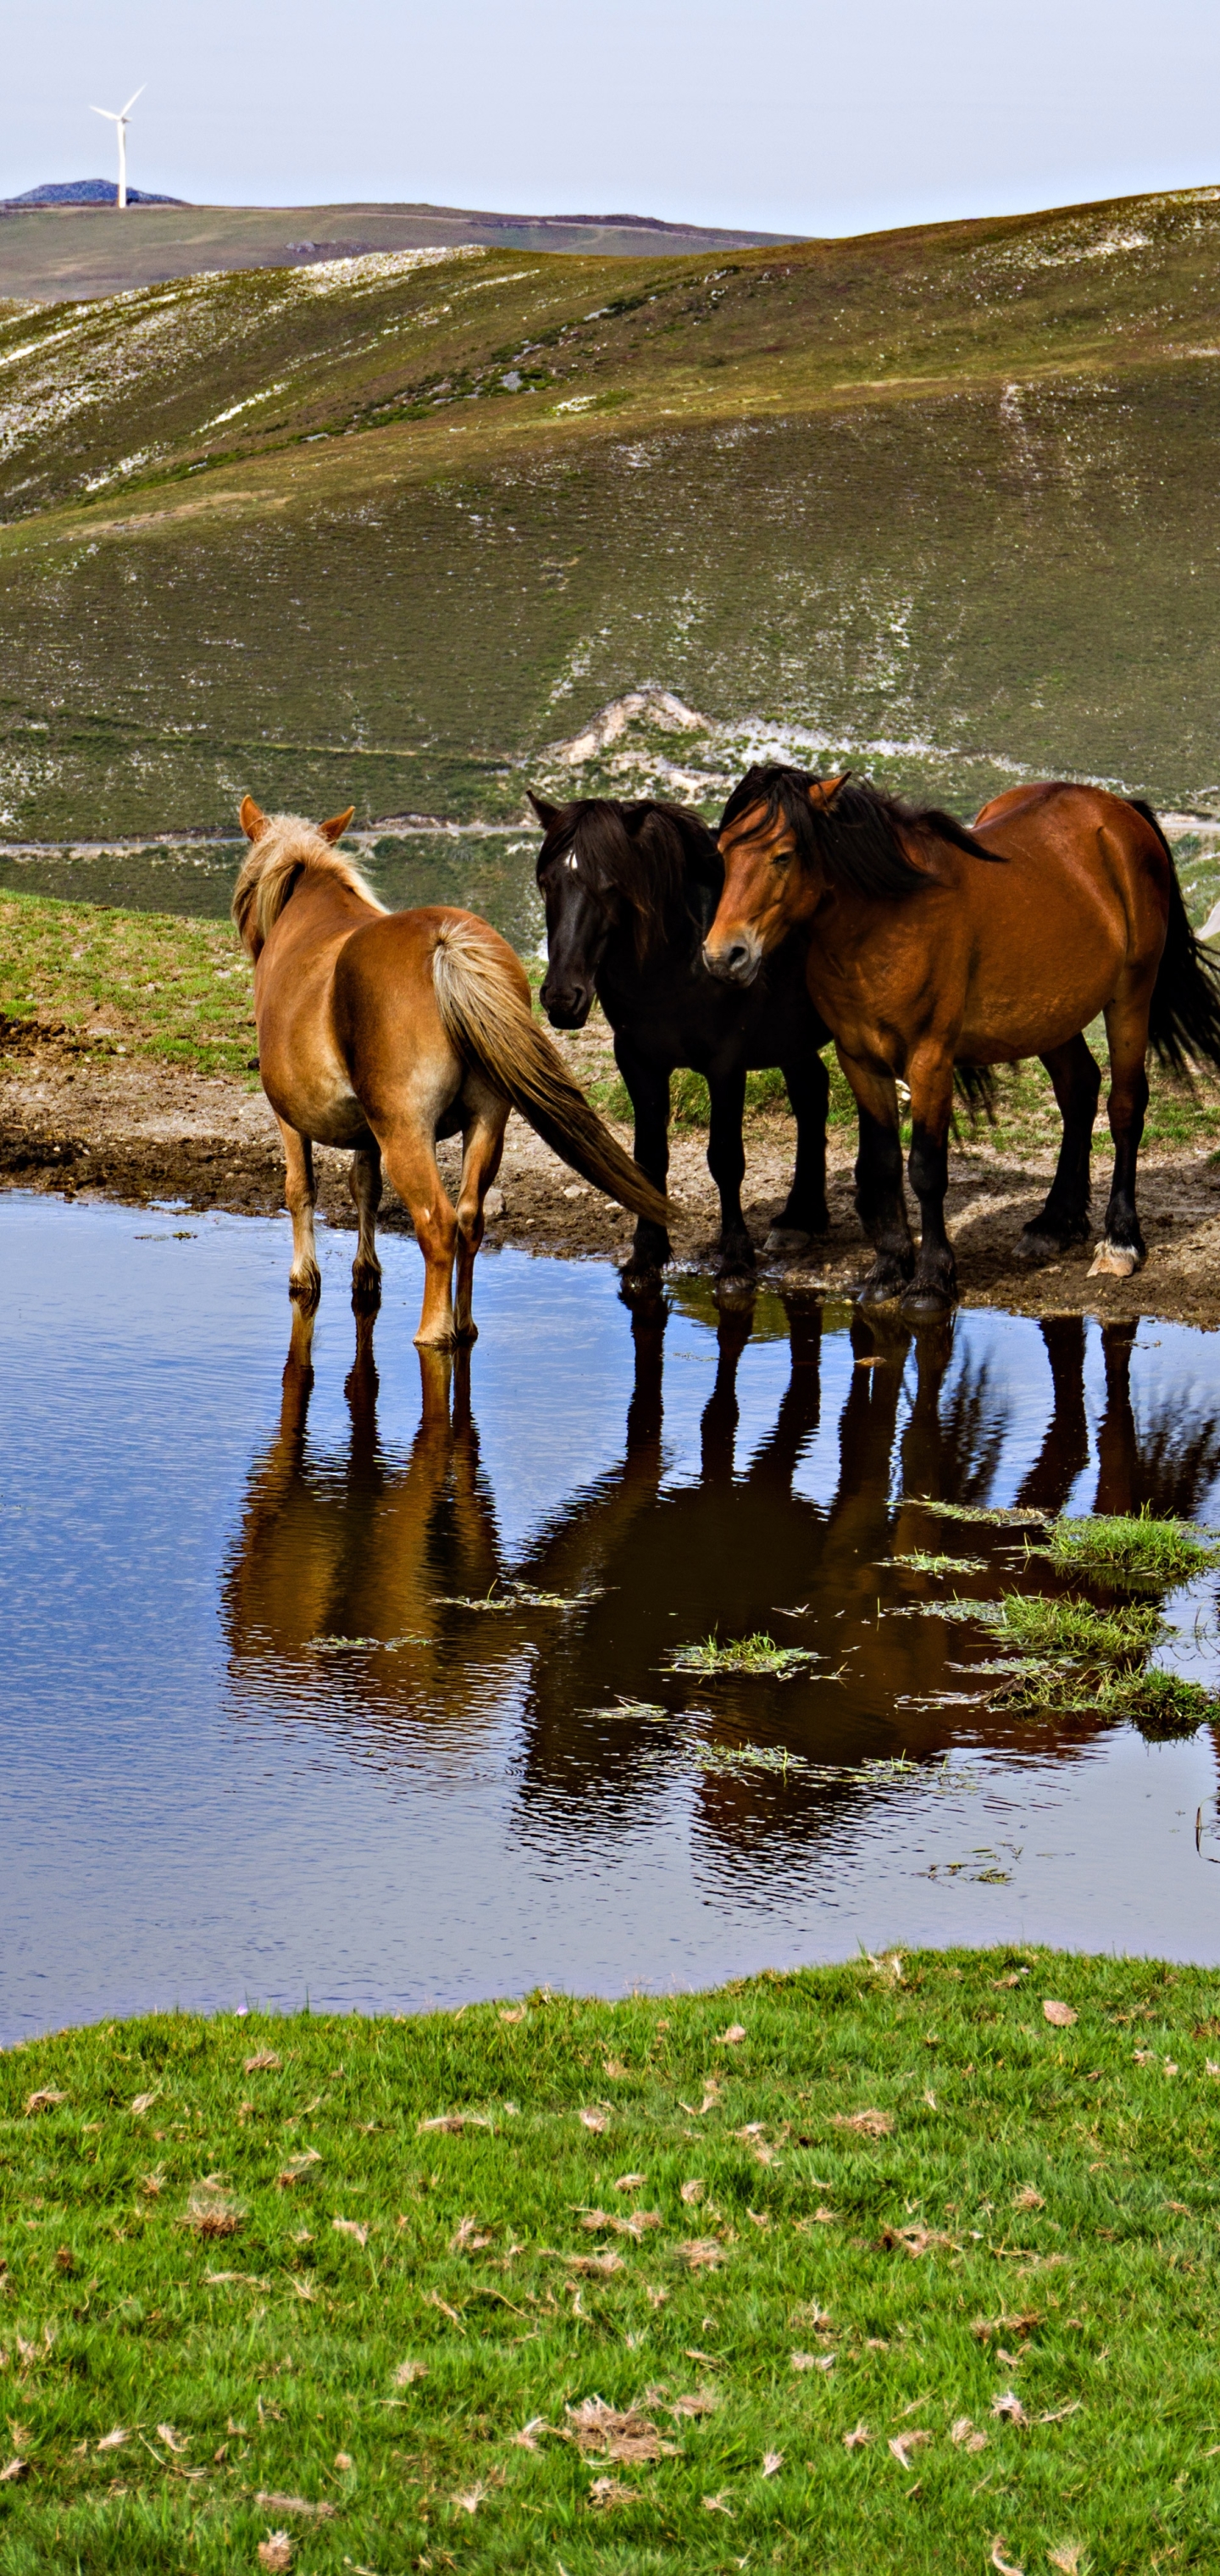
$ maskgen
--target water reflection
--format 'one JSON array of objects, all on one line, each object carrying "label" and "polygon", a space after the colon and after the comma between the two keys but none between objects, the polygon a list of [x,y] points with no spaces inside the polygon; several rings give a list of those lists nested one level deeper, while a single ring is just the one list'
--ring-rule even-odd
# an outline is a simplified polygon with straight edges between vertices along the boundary
[{"label": "water reflection", "polygon": [[[950,1595],[987,1601],[1001,1588],[1049,1588],[1021,1529],[933,1518],[927,1502],[990,1503],[1017,1412],[1029,1420],[1031,1381],[958,1324],[921,1331],[794,1298],[786,1315],[791,1371],[769,1426],[741,1460],[739,1375],[752,1330],[749,1310],[717,1317],[714,1373],[701,1414],[698,1472],[675,1476],[667,1463],[664,1387],[669,1304],[633,1314],[634,1376],[619,1459],[567,1498],[513,1562],[504,1548],[471,1408],[469,1358],[422,1353],[419,1429],[405,1454],[380,1444],[372,1325],[358,1319],[345,1450],[310,1442],[311,1321],[295,1318],[278,1434],[254,1472],[223,1592],[234,1707],[342,1726],[350,1749],[386,1768],[457,1731],[467,1745],[512,1713],[512,1830],[533,1847],[620,1840],[660,1814],[679,1772],[693,1778],[697,1837],[723,1859],[783,1875],[848,1805],[886,1794],[873,1765],[903,1754],[923,1763],[962,1744],[1069,1759],[1115,1723],[1099,1715],[1033,1719],[1007,1712],[981,1667],[995,1651],[985,1633],[919,1610]],[[1131,1396],[1132,1324],[1101,1328],[1104,1396],[1094,1452],[1089,1437],[1089,1333],[1078,1316],[1042,1321],[1049,1382],[1039,1445],[1014,1498],[1029,1510],[1152,1508],[1193,1517],[1220,1469],[1220,1424],[1209,1393],[1175,1384],[1139,1422]],[[675,1647],[761,1631],[813,1658],[796,1678],[707,1676],[672,1669]],[[704,1747],[786,1746],[819,1773],[705,1768]],[[921,1549],[961,1560],[947,1581],[895,1561]],[[833,1442],[822,1440],[826,1349],[836,1353]],[[1077,1491],[1095,1453],[1096,1492]],[[823,1466],[810,1491],[807,1462],[815,1451]],[[845,1332],[852,1360],[842,1392]]]}]

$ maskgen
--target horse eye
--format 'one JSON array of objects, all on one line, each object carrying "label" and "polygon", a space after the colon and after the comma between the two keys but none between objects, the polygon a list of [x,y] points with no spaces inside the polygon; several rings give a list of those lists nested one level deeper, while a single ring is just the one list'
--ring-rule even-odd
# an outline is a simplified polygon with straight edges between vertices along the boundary
[{"label": "horse eye", "polygon": [[569,853],[566,861],[566,865],[569,871],[576,873],[578,866],[578,861],[575,853]]}]

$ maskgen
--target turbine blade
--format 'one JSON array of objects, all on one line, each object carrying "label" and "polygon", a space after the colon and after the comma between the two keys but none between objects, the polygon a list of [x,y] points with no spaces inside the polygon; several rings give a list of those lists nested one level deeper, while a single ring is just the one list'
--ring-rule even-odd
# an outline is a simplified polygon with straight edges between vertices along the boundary
[{"label": "turbine blade", "polygon": [[142,84],[127,102],[121,113],[125,118],[137,99],[141,95],[146,84]]},{"label": "turbine blade", "polygon": [[110,121],[117,121],[116,112],[106,111],[94,106],[90,112],[97,113]]}]

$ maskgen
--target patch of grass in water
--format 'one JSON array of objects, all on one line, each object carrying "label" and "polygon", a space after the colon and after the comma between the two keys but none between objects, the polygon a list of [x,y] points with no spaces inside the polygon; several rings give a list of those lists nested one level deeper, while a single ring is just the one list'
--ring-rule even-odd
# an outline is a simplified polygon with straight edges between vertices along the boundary
[{"label": "patch of grass in water", "polygon": [[786,1746],[766,1746],[750,1743],[734,1747],[699,1741],[687,1744],[684,1749],[698,1768],[710,1773],[731,1775],[752,1771],[760,1771],[786,1777],[791,1773],[809,1775],[816,1768],[803,1757],[791,1753]]},{"label": "patch of grass in water", "polygon": [[1157,1519],[1146,1506],[1138,1515],[1103,1515],[1060,1519],[1051,1526],[1049,1547],[1036,1553],[1046,1554],[1061,1572],[1094,1573],[1115,1581],[1148,1581],[1163,1585],[1177,1584],[1220,1561],[1220,1547],[1203,1539],[1190,1525],[1176,1519]]},{"label": "patch of grass in water", "polygon": [[1000,1527],[1028,1525],[1045,1526],[1050,1516],[1045,1512],[1019,1506],[994,1508],[973,1504],[930,1499],[916,1496],[905,1498],[912,1505],[942,1519]]},{"label": "patch of grass in water", "polygon": [[989,1571],[989,1561],[982,1558],[931,1553],[926,1551],[913,1550],[893,1556],[888,1562],[915,1572],[934,1576]]},{"label": "patch of grass in water", "polygon": [[1121,1670],[1142,1662],[1164,1629],[1161,1614],[1155,1607],[1131,1605],[1101,1610],[1076,1599],[1014,1593],[1007,1594],[993,1607],[984,1607],[982,1615],[1016,1642],[1037,1652],[1066,1657],[1093,1667]]},{"label": "patch of grass in water", "polygon": [[790,1677],[819,1660],[815,1651],[780,1646],[765,1632],[757,1632],[739,1640],[722,1641],[713,1635],[700,1642],[675,1649],[667,1660],[670,1669],[713,1676],[722,1674]]},{"label": "patch of grass in water", "polygon": [[452,1606],[479,1613],[501,1613],[528,1608],[542,1608],[570,1611],[579,1609],[601,1596],[597,1587],[571,1597],[534,1588],[524,1583],[502,1580],[486,1596],[433,1596],[434,1606]]}]

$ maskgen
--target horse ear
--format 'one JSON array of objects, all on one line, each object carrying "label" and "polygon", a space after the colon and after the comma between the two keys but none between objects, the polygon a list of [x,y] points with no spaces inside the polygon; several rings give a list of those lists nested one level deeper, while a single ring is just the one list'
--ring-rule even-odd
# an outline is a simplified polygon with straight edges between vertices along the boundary
[{"label": "horse ear", "polygon": [[321,823],[318,828],[321,835],[328,843],[335,844],[351,823],[355,810],[354,804],[340,814]]},{"label": "horse ear", "polygon": [[850,770],[831,778],[813,781],[808,790],[808,800],[814,808],[824,810],[831,805],[851,775]]},{"label": "horse ear", "polygon": [[249,840],[254,843],[268,828],[268,819],[251,796],[247,795],[242,800],[239,812],[239,820]]},{"label": "horse ear", "polygon": [[545,833],[549,833],[559,819],[562,809],[535,794],[532,790],[527,790],[528,801]]}]

